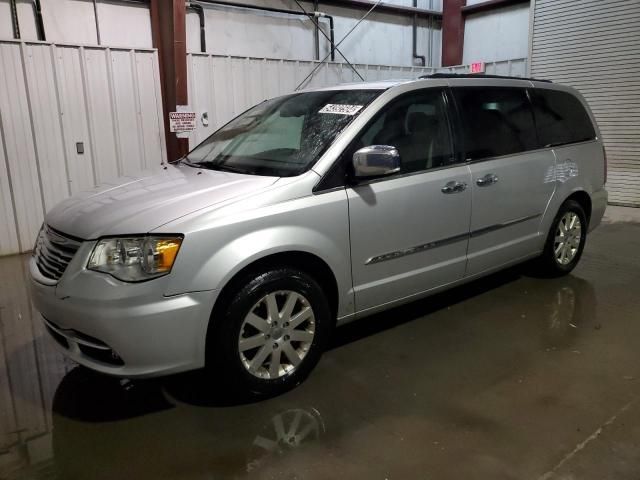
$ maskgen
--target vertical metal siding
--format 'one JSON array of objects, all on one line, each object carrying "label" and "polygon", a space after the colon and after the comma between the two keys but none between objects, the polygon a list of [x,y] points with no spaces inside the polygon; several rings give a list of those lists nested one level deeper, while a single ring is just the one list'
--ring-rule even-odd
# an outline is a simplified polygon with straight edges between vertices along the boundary
[{"label": "vertical metal siding", "polygon": [[607,151],[609,163],[608,189],[610,202],[615,204],[640,206],[640,111],[640,26],[640,0],[613,0],[605,2],[598,0],[587,0],[579,2],[572,0],[536,0],[533,11],[533,22],[531,48],[531,72],[533,76],[550,79],[573,86],[582,92],[589,103],[598,122]]},{"label": "vertical metal siding", "polygon": [[[191,108],[196,112],[197,129],[190,137],[190,147],[195,146],[228,121],[248,108],[266,99],[293,92],[298,85],[318,64],[314,61],[223,56],[190,52],[187,59],[188,73],[188,92]],[[469,67],[464,65],[452,67],[436,68],[357,64],[356,68],[367,81],[395,79],[414,79],[422,75],[439,72],[468,73]],[[329,62],[320,67],[318,71],[305,88],[312,88],[359,81],[352,69],[343,63],[333,63]],[[526,72],[526,59],[517,59],[486,63],[487,74],[498,74],[524,76]],[[202,121],[204,112],[208,115],[209,125],[205,126]]]},{"label": "vertical metal siding", "polygon": [[[36,156],[29,104],[23,67],[22,44],[0,43],[0,52],[0,110],[2,118],[3,136],[7,168],[17,231],[18,242],[20,250],[30,250],[43,215],[43,201],[40,185],[40,176],[36,160]],[[4,236],[2,229],[0,235]]]},{"label": "vertical metal siding", "polygon": [[[80,49],[72,47],[57,47],[55,51],[55,70],[58,77],[59,110],[62,126],[62,139],[65,147],[70,194],[74,194],[87,189],[94,185],[93,161],[89,147],[89,134],[87,124],[85,98],[80,65]],[[76,150],[76,142],[84,142],[86,148],[84,154],[78,154]]]},{"label": "vertical metal siding", "polygon": [[[119,175],[135,173],[143,169],[158,168],[166,158],[157,54],[153,49],[111,48],[0,40],[0,255],[29,251],[45,212],[67,196]],[[77,154],[76,142],[84,143],[84,154]]]},{"label": "vertical metal siding", "polygon": [[6,153],[1,116],[0,118],[0,251],[9,252],[18,252],[19,248],[12,190],[12,186],[9,177],[8,163],[6,159]]},{"label": "vertical metal siding", "polygon": [[25,45],[25,66],[27,87],[31,101],[31,110],[37,114],[32,115],[32,120],[36,151],[41,155],[46,154],[47,162],[41,162],[39,167],[41,177],[47,180],[42,183],[42,192],[45,208],[49,209],[70,194],[66,166],[64,143],[62,138],[61,123],[58,114],[58,102],[55,73],[51,48],[34,48],[30,45]]}]

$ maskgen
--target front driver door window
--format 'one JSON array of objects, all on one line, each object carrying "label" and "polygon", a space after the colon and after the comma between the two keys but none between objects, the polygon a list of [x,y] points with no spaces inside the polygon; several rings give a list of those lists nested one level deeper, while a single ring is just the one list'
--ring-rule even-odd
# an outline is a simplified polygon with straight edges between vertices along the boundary
[{"label": "front driver door window", "polygon": [[[401,157],[401,172],[395,176],[348,186],[347,191],[349,203],[353,280],[357,311],[370,310],[392,301],[416,295],[462,278],[465,270],[471,204],[469,168],[455,162],[443,89],[432,88],[409,93],[393,101],[371,121],[347,152],[347,156],[357,149],[368,145],[392,145],[398,149]],[[454,184],[461,186],[453,191],[446,187]]]},{"label": "front driver door window", "polygon": [[453,164],[454,160],[451,144],[451,138],[443,92],[439,88],[401,97],[391,104],[381,112],[375,120],[366,127],[352,150],[372,145],[391,145],[397,148],[401,157],[401,174],[411,173]]}]

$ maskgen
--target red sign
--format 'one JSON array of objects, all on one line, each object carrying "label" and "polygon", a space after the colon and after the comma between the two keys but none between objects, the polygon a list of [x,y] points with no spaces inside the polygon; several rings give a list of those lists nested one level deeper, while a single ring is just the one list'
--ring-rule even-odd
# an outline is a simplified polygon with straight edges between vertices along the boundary
[{"label": "red sign", "polygon": [[475,62],[470,64],[470,73],[472,74],[485,73],[485,63],[483,62]]}]

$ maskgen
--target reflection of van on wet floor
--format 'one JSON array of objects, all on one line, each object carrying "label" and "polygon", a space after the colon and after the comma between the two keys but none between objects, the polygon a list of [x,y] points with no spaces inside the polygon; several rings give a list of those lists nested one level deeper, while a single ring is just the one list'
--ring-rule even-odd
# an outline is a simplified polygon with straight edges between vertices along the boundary
[{"label": "reflection of van on wet floor", "polygon": [[153,376],[208,366],[211,381],[267,394],[298,384],[317,363],[333,325],[393,307],[535,257],[547,274],[568,274],[579,261],[587,233],[600,223],[607,202],[605,155],[597,127],[583,98],[573,89],[541,80],[436,75],[415,81],[356,84],[302,92],[265,101],[223,126],[186,156],[156,174],[123,180],[65,200],[47,214],[31,263],[34,302],[43,315],[48,329],[69,357],[100,372],[127,377]]}]

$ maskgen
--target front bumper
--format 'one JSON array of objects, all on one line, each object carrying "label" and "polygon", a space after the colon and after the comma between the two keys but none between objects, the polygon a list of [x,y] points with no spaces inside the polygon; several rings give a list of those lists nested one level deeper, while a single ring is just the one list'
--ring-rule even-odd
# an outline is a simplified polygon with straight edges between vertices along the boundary
[{"label": "front bumper", "polygon": [[30,262],[32,300],[36,308],[44,318],[47,329],[65,355],[80,364],[102,373],[129,378],[159,376],[204,367],[206,332],[217,291],[194,292],[167,297],[163,296],[162,279],[135,284],[125,284],[105,275],[80,269],[73,274],[67,271],[57,285],[46,285],[38,281],[41,275],[33,257]]}]

